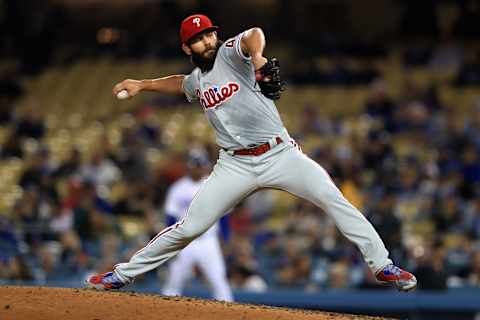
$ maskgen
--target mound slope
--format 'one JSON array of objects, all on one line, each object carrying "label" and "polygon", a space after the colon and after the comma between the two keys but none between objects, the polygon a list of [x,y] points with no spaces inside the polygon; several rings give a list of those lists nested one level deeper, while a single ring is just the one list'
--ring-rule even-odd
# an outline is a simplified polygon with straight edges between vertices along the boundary
[{"label": "mound slope", "polygon": [[334,320],[359,319],[363,320],[372,319],[380,320],[381,318],[300,310],[233,303],[225,303],[213,301],[180,297],[167,297],[129,292],[99,292],[83,289],[32,287],[0,286],[0,320],[50,320],[54,319],[77,320],[101,320],[114,319],[118,320],[151,319],[174,320],[231,320],[235,319],[248,320],[288,320]]}]

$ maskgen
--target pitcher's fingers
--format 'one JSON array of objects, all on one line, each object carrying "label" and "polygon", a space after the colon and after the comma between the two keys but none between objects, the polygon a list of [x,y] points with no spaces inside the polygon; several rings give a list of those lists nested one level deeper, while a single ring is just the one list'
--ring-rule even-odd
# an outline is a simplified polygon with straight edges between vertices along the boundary
[{"label": "pitcher's fingers", "polygon": [[119,83],[115,85],[112,90],[113,95],[115,95],[115,97],[118,93],[119,92],[124,89],[125,89],[122,84],[123,83]]}]

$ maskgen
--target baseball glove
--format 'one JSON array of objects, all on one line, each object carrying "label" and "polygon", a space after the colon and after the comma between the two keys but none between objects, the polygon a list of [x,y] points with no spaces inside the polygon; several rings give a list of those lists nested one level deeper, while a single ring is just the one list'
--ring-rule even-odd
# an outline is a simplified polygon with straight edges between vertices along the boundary
[{"label": "baseball glove", "polygon": [[255,71],[256,80],[258,84],[263,95],[268,98],[274,100],[280,99],[281,93],[285,90],[285,86],[284,82],[280,77],[280,68],[278,59],[274,58],[270,58],[262,67]]}]

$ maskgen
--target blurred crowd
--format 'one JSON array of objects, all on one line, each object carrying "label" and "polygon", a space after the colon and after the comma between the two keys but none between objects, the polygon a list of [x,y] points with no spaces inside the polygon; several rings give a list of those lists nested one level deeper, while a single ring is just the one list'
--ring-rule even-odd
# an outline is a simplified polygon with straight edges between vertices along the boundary
[{"label": "blurred crowd", "polygon": [[[50,0],[41,2],[25,0],[10,1],[0,0],[0,58],[18,59],[23,73],[36,74],[50,65],[67,65],[79,59],[97,57],[108,54],[119,59],[141,59],[158,58],[164,60],[177,59],[182,54],[178,36],[180,22],[187,16],[195,12],[200,12],[211,17],[216,25],[220,26],[219,37],[225,40],[250,27],[262,26],[269,42],[275,44],[275,52],[284,51],[283,56],[295,56],[281,71],[292,82],[303,84],[338,85],[365,85],[380,75],[371,59],[387,58],[394,46],[402,48],[400,54],[406,66],[426,66],[452,70],[458,73],[454,83],[461,86],[480,84],[480,53],[475,43],[479,34],[480,4],[477,0],[438,0],[413,1],[386,0],[380,5],[374,2],[368,2],[358,6],[355,1],[322,1],[302,0],[298,3],[279,0],[258,2],[254,1],[238,1],[223,3],[213,0],[163,0],[111,1]],[[329,64],[318,63],[318,57],[329,58]],[[463,42],[473,44],[468,52],[464,51]],[[361,58],[360,63],[350,63],[349,57]]]},{"label": "blurred crowd", "polygon": [[[301,144],[309,145],[305,151],[328,171],[350,201],[364,213],[377,229],[395,262],[417,273],[421,289],[445,290],[452,287],[480,285],[480,104],[475,105],[471,114],[456,113],[455,106],[443,105],[435,87],[421,89],[408,81],[398,98],[392,98],[385,80],[378,78],[370,83],[370,93],[361,114],[338,118],[319,115],[319,106],[299,106],[299,125],[290,129],[291,135]],[[23,159],[25,166],[17,182],[24,192],[10,212],[0,213],[0,279],[44,281],[81,278],[90,272],[110,270],[115,263],[126,259],[164,227],[163,202],[167,188],[185,173],[185,158],[182,152],[171,150],[161,143],[162,128],[149,120],[153,109],[142,107],[133,114],[135,125],[122,129],[120,143],[113,145],[107,136],[102,136],[88,155],[73,146],[66,159],[55,159],[44,142],[47,128],[44,116],[37,107],[19,116],[12,110],[6,113],[2,125],[9,133],[0,151],[1,159]],[[330,288],[379,288],[355,247],[341,235],[329,217],[320,209],[301,199],[292,200],[286,207],[279,207],[278,193],[265,190],[251,196],[236,207],[230,215],[231,236],[223,241],[229,277],[233,287],[259,291],[272,287],[286,287],[314,291]],[[162,161],[152,163],[146,160],[150,147],[165,155]],[[217,148],[212,144],[203,144],[213,160],[217,157]],[[34,140],[38,146],[25,155],[25,142]]]}]

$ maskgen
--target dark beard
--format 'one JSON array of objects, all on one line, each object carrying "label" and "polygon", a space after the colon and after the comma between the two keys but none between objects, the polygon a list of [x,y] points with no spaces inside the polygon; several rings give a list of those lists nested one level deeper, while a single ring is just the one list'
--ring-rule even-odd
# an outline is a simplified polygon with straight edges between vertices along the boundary
[{"label": "dark beard", "polygon": [[218,39],[216,46],[214,55],[210,58],[204,58],[203,56],[192,51],[192,53],[190,57],[191,58],[191,62],[194,66],[199,68],[203,72],[209,71],[213,68],[218,51],[218,50],[223,43],[223,41],[219,40]]}]

